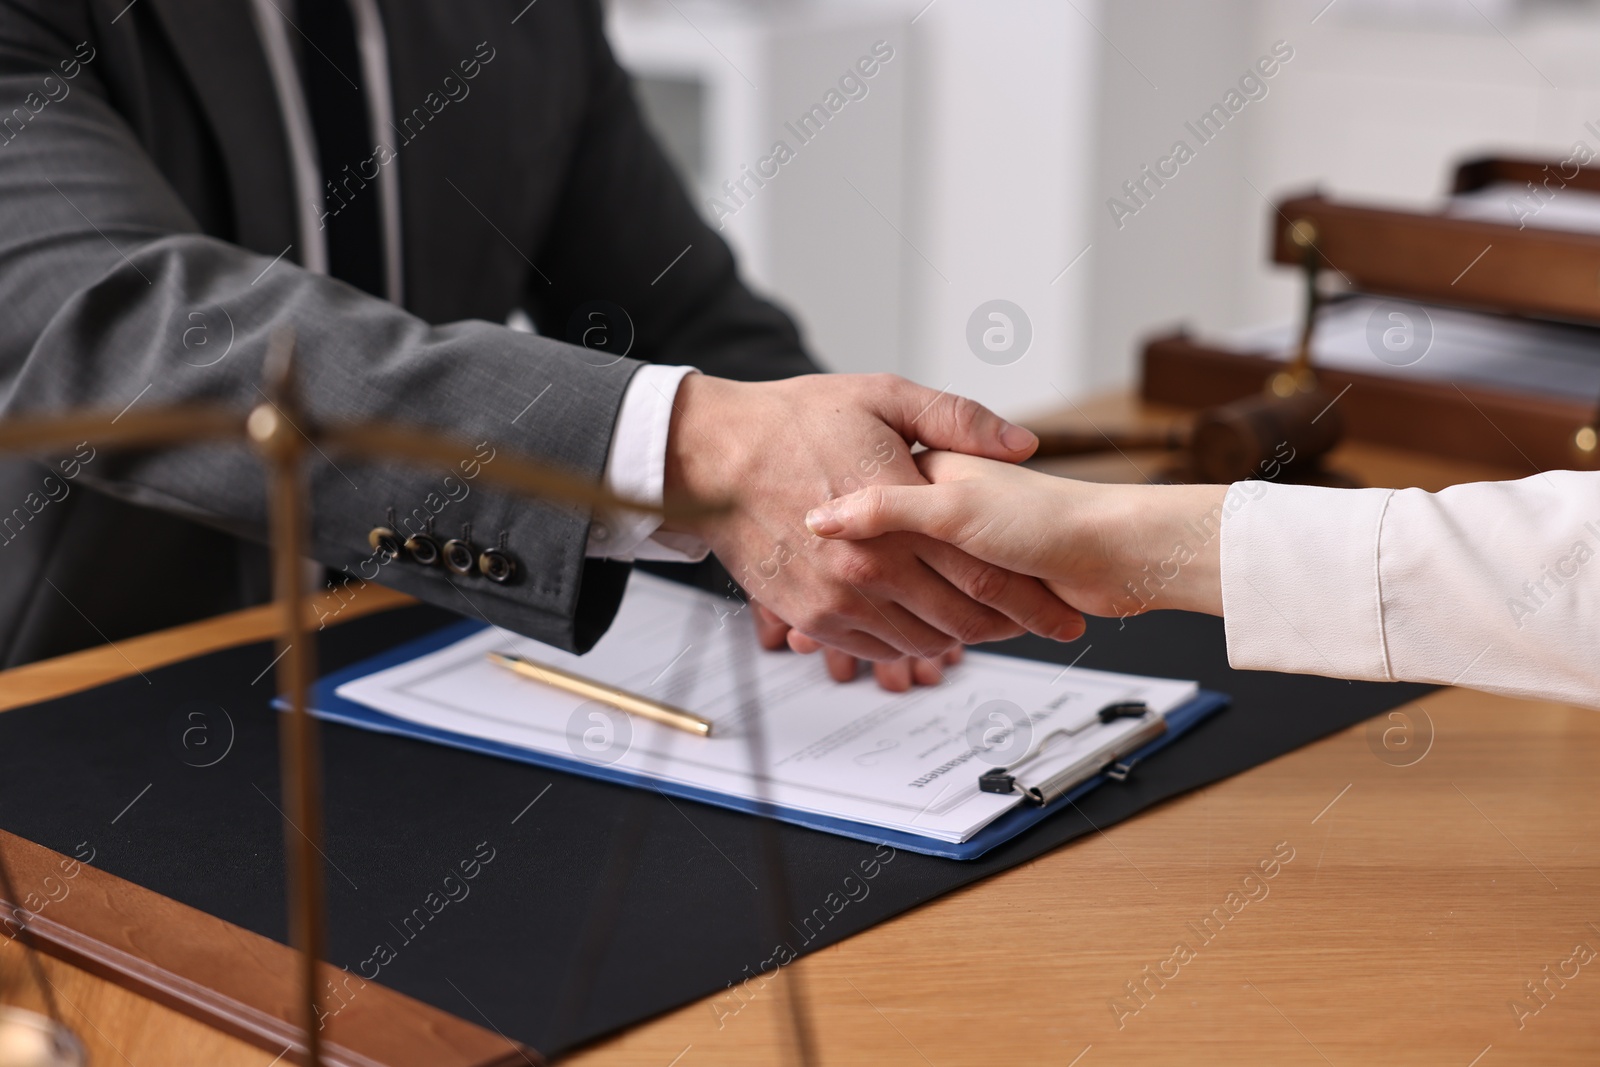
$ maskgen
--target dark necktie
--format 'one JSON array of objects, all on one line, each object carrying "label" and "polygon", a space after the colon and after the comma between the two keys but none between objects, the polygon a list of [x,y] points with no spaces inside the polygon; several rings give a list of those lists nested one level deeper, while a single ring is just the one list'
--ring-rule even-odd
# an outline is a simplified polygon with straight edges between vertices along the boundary
[{"label": "dark necktie", "polygon": [[323,175],[324,223],[330,274],[375,295],[386,296],[374,136],[369,130],[366,92],[353,17],[346,0],[298,0],[299,28],[305,38],[301,64],[305,93]]}]

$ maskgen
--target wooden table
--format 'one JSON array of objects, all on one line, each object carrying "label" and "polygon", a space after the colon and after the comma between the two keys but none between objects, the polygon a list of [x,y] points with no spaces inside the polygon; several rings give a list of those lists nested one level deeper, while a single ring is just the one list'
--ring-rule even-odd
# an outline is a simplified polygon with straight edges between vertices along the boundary
[{"label": "wooden table", "polygon": [[[802,986],[826,1064],[1175,1064],[1594,1064],[1600,1057],[1600,714],[1570,707],[1443,689],[1391,714],[1174,801],[800,960],[776,979]],[[273,1055],[53,960],[46,965],[97,1064],[267,1066]],[[684,1007],[574,1056],[570,1063],[676,1067],[786,1063],[777,982]],[[46,699],[209,650],[260,639],[271,631],[268,612],[257,609],[0,674],[0,709]],[[1352,443],[1332,459],[1370,484],[1429,487],[1528,472],[1472,467]],[[1103,480],[1137,480],[1159,457],[1134,456],[1051,464],[1055,470]],[[1162,416],[1109,400],[1062,420]],[[343,618],[392,606],[405,599],[371,586]],[[28,1000],[27,982],[15,981],[11,999]]]}]

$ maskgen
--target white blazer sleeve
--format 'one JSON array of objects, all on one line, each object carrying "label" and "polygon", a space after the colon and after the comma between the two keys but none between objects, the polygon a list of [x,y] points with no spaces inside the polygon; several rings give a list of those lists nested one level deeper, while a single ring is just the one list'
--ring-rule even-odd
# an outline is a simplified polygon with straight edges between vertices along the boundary
[{"label": "white blazer sleeve", "polygon": [[1221,538],[1222,586],[1228,652],[1231,666],[1359,679],[1434,682],[1600,708],[1600,472],[1560,471],[1509,482],[1463,484],[1433,494],[1418,490],[1349,490],[1243,482],[1231,486],[1225,499]]}]

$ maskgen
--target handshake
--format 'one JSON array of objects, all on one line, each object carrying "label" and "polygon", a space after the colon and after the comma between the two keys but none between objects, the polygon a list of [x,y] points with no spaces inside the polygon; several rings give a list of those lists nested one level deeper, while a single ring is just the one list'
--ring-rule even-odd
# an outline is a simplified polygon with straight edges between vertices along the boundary
[{"label": "handshake", "polygon": [[1102,485],[1052,477],[1018,466],[1038,447],[1035,437],[974,403],[888,376],[817,376],[750,385],[693,375],[684,379],[669,434],[666,487],[705,498],[736,498],[740,508],[695,530],[758,601],[758,631],[767,648],[826,649],[831,674],[842,681],[854,677],[860,658],[873,660],[880,684],[895,691],[935,682],[962,645],[1010,638],[1026,631],[1066,642],[1084,633],[1084,614],[1126,617],[1159,607],[1224,616],[1229,663],[1236,668],[1298,672],[1365,680],[1443,683],[1600,708],[1593,635],[1600,590],[1585,562],[1598,556],[1600,472],[1551,470],[1519,481],[1456,484],[1442,491],[1325,488],[1252,479],[1228,485]]},{"label": "handshake", "polygon": [[[831,675],[842,681],[855,677],[858,659],[872,660],[880,683],[893,690],[934,683],[965,646],[1031,633],[1066,642],[1085,632],[1083,613],[1116,614],[1117,579],[1141,550],[1115,504],[1116,487],[1069,482],[1015,467],[1037,448],[1037,437],[973,402],[889,375],[820,375],[753,384],[692,374],[679,387],[668,439],[664,489],[704,499],[737,498],[736,512],[667,530],[695,535],[708,544],[756,603],[757,627],[764,647],[826,652]],[[1068,523],[1078,536],[1059,536]]]}]

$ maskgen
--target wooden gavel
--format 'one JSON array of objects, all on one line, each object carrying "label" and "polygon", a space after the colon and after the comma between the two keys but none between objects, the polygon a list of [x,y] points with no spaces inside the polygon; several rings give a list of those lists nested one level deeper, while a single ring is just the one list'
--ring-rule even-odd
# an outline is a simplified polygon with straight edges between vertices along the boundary
[{"label": "wooden gavel", "polygon": [[1269,378],[1264,392],[1199,412],[1190,423],[1158,428],[1105,432],[1062,431],[1041,433],[1037,457],[1085,455],[1105,452],[1154,449],[1187,452],[1192,475],[1201,481],[1225,483],[1252,478],[1278,479],[1290,466],[1296,474],[1311,468],[1340,441],[1344,423],[1335,405],[1338,398],[1322,390],[1312,369],[1312,339],[1321,300],[1317,277],[1322,265],[1316,226],[1309,218],[1293,221],[1288,234],[1292,243],[1302,250],[1305,303],[1300,338],[1289,365]]},{"label": "wooden gavel", "polygon": [[1250,396],[1198,413],[1190,424],[1176,423],[1165,427],[1107,431],[1036,431],[1041,443],[1035,458],[1089,455],[1112,451],[1159,450],[1188,452],[1195,477],[1208,482],[1227,483],[1254,477],[1277,478],[1279,469],[1293,465],[1297,470],[1311,466],[1337,444],[1344,428],[1333,398],[1317,388],[1283,397],[1267,393]]}]

